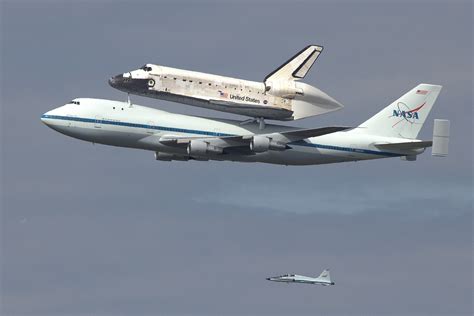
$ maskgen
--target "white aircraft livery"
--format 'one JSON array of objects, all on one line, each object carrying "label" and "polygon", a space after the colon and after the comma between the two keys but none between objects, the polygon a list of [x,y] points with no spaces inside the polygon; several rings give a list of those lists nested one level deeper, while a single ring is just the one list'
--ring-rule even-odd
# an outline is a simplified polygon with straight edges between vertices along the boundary
[{"label": "white aircraft livery", "polygon": [[267,280],[276,282],[293,283],[299,283],[317,285],[321,285],[326,286],[331,285],[335,285],[335,283],[331,281],[329,269],[325,269],[318,277],[310,277],[301,275],[293,274],[287,274],[279,276],[266,278]]},{"label": "white aircraft livery", "polygon": [[207,160],[257,162],[286,165],[310,165],[394,157],[401,157],[406,160],[413,160],[427,148],[433,145],[432,154],[436,156],[447,156],[449,135],[449,120],[435,120],[433,141],[423,141],[416,139],[419,132],[441,90],[441,85],[420,84],[356,128],[340,127],[327,127],[306,129],[270,124],[262,131],[256,123],[241,125],[239,121],[188,116],[168,112],[123,102],[85,98],[78,98],[41,116],[41,120],[49,127],[68,136],[95,143],[154,151],[156,160]]},{"label": "white aircraft livery", "polygon": [[320,90],[314,87],[299,81],[306,75],[322,51],[322,46],[310,45],[299,52],[284,64],[265,78],[263,82],[250,81],[192,71],[178,69],[152,64],[147,64],[138,69],[118,75],[109,79],[109,83],[112,87],[128,93],[165,100],[237,114],[253,117],[264,126],[263,119],[286,120],[295,120],[326,113],[337,110],[344,106]]}]

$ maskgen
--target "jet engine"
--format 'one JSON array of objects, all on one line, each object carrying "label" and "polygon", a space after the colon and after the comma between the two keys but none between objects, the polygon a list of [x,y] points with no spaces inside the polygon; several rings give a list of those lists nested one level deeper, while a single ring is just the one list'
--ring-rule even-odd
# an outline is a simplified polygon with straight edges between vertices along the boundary
[{"label": "jet engine", "polygon": [[282,143],[273,140],[265,136],[255,136],[251,139],[250,144],[250,149],[251,151],[259,153],[264,152],[270,150],[277,150],[281,151],[286,149],[286,145]]},{"label": "jet engine", "polygon": [[211,145],[208,143],[204,141],[200,140],[193,140],[191,141],[190,141],[187,147],[187,153],[192,156],[196,155],[197,156],[202,156],[208,154],[222,154],[223,150],[222,148],[215,146]]},{"label": "jet engine", "polygon": [[174,160],[183,161],[188,161],[190,157],[186,156],[181,156],[168,153],[159,152],[155,152],[155,159],[161,161],[170,161]]},{"label": "jet engine", "polygon": [[286,80],[284,81],[273,81],[265,82],[266,87],[266,91],[267,91],[272,95],[285,98],[292,99],[297,95],[303,95],[304,93],[303,89],[299,88],[296,87],[296,82],[292,80]]}]

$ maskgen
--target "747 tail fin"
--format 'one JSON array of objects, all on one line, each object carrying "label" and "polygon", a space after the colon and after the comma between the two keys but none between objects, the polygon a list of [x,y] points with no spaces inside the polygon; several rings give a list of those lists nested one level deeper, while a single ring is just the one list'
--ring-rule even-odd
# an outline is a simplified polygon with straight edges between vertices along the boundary
[{"label": "747 tail fin", "polygon": [[357,131],[363,133],[374,135],[392,137],[397,137],[411,139],[415,139],[419,133],[441,90],[442,86],[429,84],[419,84],[397,100],[369,119],[360,125]]}]

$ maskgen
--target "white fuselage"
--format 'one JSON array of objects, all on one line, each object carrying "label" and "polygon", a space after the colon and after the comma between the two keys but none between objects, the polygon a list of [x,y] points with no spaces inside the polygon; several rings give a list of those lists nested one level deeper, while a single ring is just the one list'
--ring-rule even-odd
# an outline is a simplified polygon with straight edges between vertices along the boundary
[{"label": "white fuselage", "polygon": [[[263,130],[259,130],[257,124],[240,125],[240,121],[204,118],[170,113],[164,111],[127,103],[107,100],[82,98],[45,113],[41,118],[44,123],[53,129],[66,135],[86,141],[108,145],[141,149],[172,155],[178,160],[186,160],[190,158],[185,147],[167,145],[159,142],[164,137],[221,137],[235,135],[253,135],[292,130],[297,128],[278,125],[269,125]],[[350,130],[307,139],[290,143],[288,149],[281,151],[270,150],[262,153],[248,153],[230,152],[218,155],[207,155],[203,157],[190,157],[199,160],[219,160],[249,162],[259,162],[286,165],[308,165],[404,156],[420,154],[423,150],[405,152],[399,151],[382,151],[373,145],[377,143],[393,143],[404,141],[404,139],[382,137],[360,133],[355,130]]]}]

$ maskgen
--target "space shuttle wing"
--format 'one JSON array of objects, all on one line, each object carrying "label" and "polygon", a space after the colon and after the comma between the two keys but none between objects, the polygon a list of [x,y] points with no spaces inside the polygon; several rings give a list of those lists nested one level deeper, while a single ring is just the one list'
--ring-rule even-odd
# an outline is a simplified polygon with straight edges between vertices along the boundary
[{"label": "space shuttle wing", "polygon": [[[263,107],[260,105],[252,105],[245,103],[241,103],[227,100],[213,99],[212,98],[207,100],[212,104],[220,105],[228,107],[242,107],[248,109],[252,109],[252,108],[256,109],[260,109]],[[272,109],[272,107],[267,106],[266,108],[268,109]],[[273,108],[276,109],[280,109],[278,108]]]},{"label": "space shuttle wing", "polygon": [[215,99],[210,98],[208,100],[210,103],[220,105],[232,107],[238,107],[253,108],[251,107],[258,108],[262,108],[260,107],[262,106],[258,105],[253,106],[249,104],[236,102],[227,100]]}]

